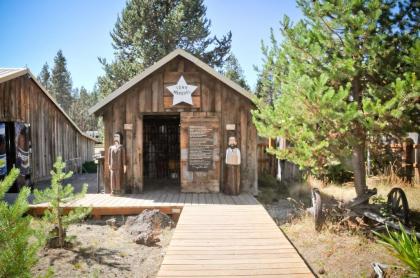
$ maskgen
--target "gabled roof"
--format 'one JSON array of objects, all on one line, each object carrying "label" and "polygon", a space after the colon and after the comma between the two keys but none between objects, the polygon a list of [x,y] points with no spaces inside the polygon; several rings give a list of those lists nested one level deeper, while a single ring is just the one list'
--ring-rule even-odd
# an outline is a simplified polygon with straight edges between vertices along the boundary
[{"label": "gabled roof", "polygon": [[79,128],[76,124],[67,114],[55,100],[48,92],[45,87],[41,84],[28,68],[0,68],[0,83],[4,83],[5,82],[27,74],[41,89],[44,93],[53,103],[59,110],[69,121],[81,135],[87,138],[96,142],[100,142],[94,138],[87,135],[79,129]]},{"label": "gabled roof", "polygon": [[2,83],[15,78],[23,75],[26,74],[26,68],[0,68],[0,83]]},{"label": "gabled roof", "polygon": [[196,57],[182,49],[176,49],[149,67],[139,74],[134,77],[102,100],[89,109],[89,113],[91,114],[95,113],[112,101],[127,91],[139,82],[147,77],[170,61],[179,56],[180,56],[188,60],[206,72],[230,87],[242,95],[251,100],[252,100],[252,94],[248,91],[233,81],[221,74],[211,67]]}]

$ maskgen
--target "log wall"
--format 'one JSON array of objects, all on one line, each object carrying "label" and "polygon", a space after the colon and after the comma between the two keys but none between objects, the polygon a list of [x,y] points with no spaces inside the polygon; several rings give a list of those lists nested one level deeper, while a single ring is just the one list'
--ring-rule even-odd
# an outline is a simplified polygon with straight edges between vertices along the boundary
[{"label": "log wall", "polygon": [[72,161],[77,160],[82,163],[93,160],[95,141],[81,133],[77,129],[63,113],[34,81],[27,74],[8,81],[0,83],[0,122],[24,122],[30,124],[32,149],[31,161],[32,169],[32,181],[35,182],[48,178],[56,157],[61,156],[64,161]]}]

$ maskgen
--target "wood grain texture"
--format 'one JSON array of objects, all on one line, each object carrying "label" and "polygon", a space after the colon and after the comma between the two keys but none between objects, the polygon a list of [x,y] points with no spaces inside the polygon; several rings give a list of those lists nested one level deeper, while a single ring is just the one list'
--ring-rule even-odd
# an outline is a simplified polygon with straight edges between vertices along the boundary
[{"label": "wood grain texture", "polygon": [[[136,187],[141,191],[143,178],[142,152],[141,148],[143,134],[141,120],[143,115],[163,115],[167,113],[180,115],[182,129],[188,126],[186,115],[194,115],[194,122],[205,122],[215,114],[218,118],[218,123],[214,123],[217,127],[218,150],[216,155],[215,166],[207,175],[198,172],[188,173],[182,171],[187,166],[187,160],[183,158],[183,150],[187,150],[189,146],[182,146],[186,138],[181,131],[181,142],[180,146],[182,188],[198,192],[209,192],[208,188],[217,188],[218,191],[223,189],[225,167],[224,163],[225,153],[229,136],[237,137],[238,145],[241,150],[242,163],[240,173],[241,191],[257,193],[257,154],[256,150],[257,138],[256,129],[252,122],[251,111],[254,107],[253,103],[247,98],[182,57],[177,57],[134,86],[126,93],[106,105],[97,114],[102,115],[106,134],[111,134],[118,130],[134,116],[132,133],[126,138],[135,144],[130,148],[134,153],[130,156],[132,168],[127,172],[127,192]],[[198,87],[192,96],[193,105],[183,104],[172,106],[172,94],[165,88],[176,83],[182,74],[187,83]],[[105,166],[105,179],[106,187],[109,187],[109,172]],[[226,124],[234,124],[237,128],[233,131],[226,131]],[[110,142],[105,135],[105,149],[109,148]],[[137,104],[133,105],[131,94],[136,95]]]},{"label": "wood grain texture", "polygon": [[80,164],[84,162],[93,160],[95,142],[81,134],[34,81],[25,75],[7,81],[0,84],[0,122],[22,122],[29,123],[31,127],[31,133],[32,153],[31,157],[32,175],[32,181],[35,183],[50,177],[50,172],[57,157],[61,155],[62,159],[70,164],[76,163]]},{"label": "wood grain texture", "polygon": [[[241,204],[205,205],[199,206],[185,205],[159,271],[157,277],[315,277],[303,260],[264,209],[260,204]],[[231,199],[233,203],[235,199]]]},{"label": "wood grain texture", "polygon": [[[247,193],[243,193],[240,195],[224,199],[218,204],[214,204],[210,199],[223,196],[223,193],[182,193],[174,191],[162,190],[157,190],[153,191],[149,191],[143,194],[130,194],[118,196],[114,196],[107,194],[87,194],[82,198],[65,204],[65,208],[72,208],[80,206],[85,207],[92,207],[92,215],[99,217],[103,215],[130,215],[139,213],[146,208],[166,208],[167,211],[173,208],[182,208],[186,205],[200,206],[201,205],[212,205],[216,206],[223,205],[257,205],[258,203],[255,198]],[[39,215],[48,207],[48,203],[43,203],[30,205],[29,213]],[[192,195],[196,195],[195,199]]]}]

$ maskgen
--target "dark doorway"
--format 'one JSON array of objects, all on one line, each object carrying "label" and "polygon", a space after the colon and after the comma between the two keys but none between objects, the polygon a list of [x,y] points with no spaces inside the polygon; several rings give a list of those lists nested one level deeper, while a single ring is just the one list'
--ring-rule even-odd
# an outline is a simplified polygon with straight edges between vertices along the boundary
[{"label": "dark doorway", "polygon": [[20,172],[13,186],[8,191],[12,193],[17,193],[24,185],[31,186],[31,146],[30,125],[22,122],[0,122],[0,181],[4,179],[5,177],[11,170],[14,167],[20,170]]},{"label": "dark doorway", "polygon": [[180,182],[180,119],[179,115],[171,115],[167,116],[157,115],[145,115],[143,118],[143,173],[145,190],[152,189],[166,189],[168,186],[173,188],[179,186]]}]

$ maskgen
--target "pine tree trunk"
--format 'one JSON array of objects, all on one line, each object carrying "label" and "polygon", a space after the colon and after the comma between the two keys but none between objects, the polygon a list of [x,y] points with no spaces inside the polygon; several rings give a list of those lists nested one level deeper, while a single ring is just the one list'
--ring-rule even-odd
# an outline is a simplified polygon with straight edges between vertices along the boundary
[{"label": "pine tree trunk", "polygon": [[63,248],[64,246],[64,236],[63,229],[61,213],[59,205],[58,207],[58,215],[57,213],[58,219],[58,237],[60,248]]},{"label": "pine tree trunk", "polygon": [[[365,131],[363,127],[359,122],[355,122],[355,126],[353,131],[353,135],[358,143],[357,143],[352,146],[352,163],[354,174],[354,181],[355,189],[357,197],[361,197],[366,194],[367,190],[366,180],[365,157],[364,153],[366,145],[366,135]],[[356,76],[352,82],[352,90],[353,100],[357,102],[359,110],[362,110],[362,90],[361,86],[360,77]]]},{"label": "pine tree trunk", "polygon": [[366,178],[365,162],[364,155],[365,148],[365,144],[364,142],[353,147],[352,156],[352,163],[354,174],[354,181],[355,189],[357,197],[361,197],[361,196],[365,195],[366,191],[367,191]]}]

